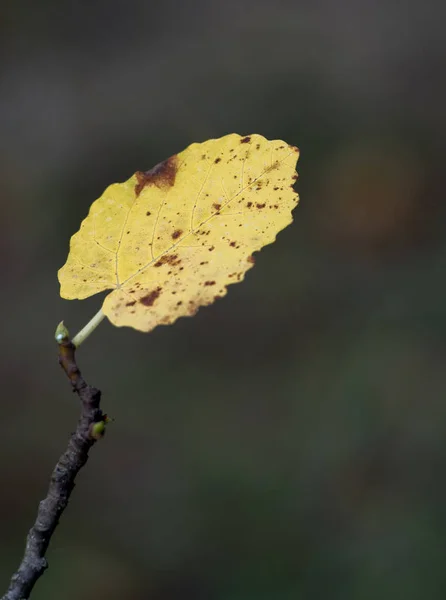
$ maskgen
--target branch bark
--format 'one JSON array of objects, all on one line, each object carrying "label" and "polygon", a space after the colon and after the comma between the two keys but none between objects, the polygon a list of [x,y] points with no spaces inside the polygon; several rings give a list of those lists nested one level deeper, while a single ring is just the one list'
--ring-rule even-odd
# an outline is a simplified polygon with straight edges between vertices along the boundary
[{"label": "branch bark", "polygon": [[88,459],[89,450],[101,435],[101,427],[95,427],[95,424],[106,422],[106,417],[99,408],[101,392],[85,382],[77,365],[75,355],[75,346],[68,338],[59,342],[59,362],[69,379],[81,402],[81,415],[76,430],[71,436],[66,450],[61,456],[52,474],[47,495],[39,504],[36,520],[27,537],[25,551],[22,561],[17,571],[13,576],[8,590],[1,600],[17,600],[28,599],[35,584],[42,575],[48,566],[45,554],[60,517],[65,509],[75,485],[75,478]]}]

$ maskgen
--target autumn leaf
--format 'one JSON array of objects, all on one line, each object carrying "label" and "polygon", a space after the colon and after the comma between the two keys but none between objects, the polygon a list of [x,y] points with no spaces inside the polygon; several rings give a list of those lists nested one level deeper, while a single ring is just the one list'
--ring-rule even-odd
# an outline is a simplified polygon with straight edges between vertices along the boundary
[{"label": "autumn leaf", "polygon": [[146,172],[136,172],[127,182],[110,185],[100,198],[92,204],[89,214],[71,240],[70,252],[66,264],[58,271],[62,297],[68,299],[82,299],[108,289],[114,290],[104,299],[103,312],[115,326],[129,326],[148,332],[158,325],[173,323],[178,317],[195,314],[199,307],[210,304],[227,293],[227,285],[241,281],[254,263],[253,252],[274,241],[277,233],[292,221],[291,211],[298,204],[298,196],[293,189],[298,149],[280,140],[269,141],[258,134],[243,137],[232,133],[222,138],[194,144]]}]

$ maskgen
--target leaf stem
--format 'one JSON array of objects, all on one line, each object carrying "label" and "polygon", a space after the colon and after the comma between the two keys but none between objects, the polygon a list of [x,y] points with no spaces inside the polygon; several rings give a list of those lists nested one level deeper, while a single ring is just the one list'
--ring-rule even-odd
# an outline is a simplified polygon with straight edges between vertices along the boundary
[{"label": "leaf stem", "polygon": [[101,308],[96,314],[77,334],[72,340],[72,342],[77,349],[82,343],[83,343],[102,321],[105,317],[105,316]]}]

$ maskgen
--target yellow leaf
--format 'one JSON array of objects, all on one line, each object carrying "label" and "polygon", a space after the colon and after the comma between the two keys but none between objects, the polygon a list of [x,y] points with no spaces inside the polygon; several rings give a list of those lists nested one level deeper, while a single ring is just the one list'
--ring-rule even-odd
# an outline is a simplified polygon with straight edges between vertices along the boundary
[{"label": "yellow leaf", "polygon": [[92,204],[89,214],[71,240],[70,252],[66,263],[59,272],[62,298],[81,299],[108,289],[114,290],[104,299],[103,312],[115,326],[129,326],[148,332],[158,325],[171,323],[181,316],[192,315],[203,305],[207,305],[226,294],[228,285],[242,280],[246,271],[254,265],[253,252],[274,241],[277,233],[292,221],[291,211],[297,205],[298,196],[291,187],[298,175],[294,172],[299,150],[279,140],[269,141],[257,134],[243,137],[233,133],[222,138],[194,144],[146,172],[138,172],[126,182],[109,186],[100,198]]}]

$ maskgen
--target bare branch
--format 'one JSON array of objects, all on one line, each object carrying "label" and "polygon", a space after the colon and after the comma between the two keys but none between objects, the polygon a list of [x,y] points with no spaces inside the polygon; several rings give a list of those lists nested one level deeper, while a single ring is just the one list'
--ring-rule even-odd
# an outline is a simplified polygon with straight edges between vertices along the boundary
[{"label": "bare branch", "polygon": [[81,415],[76,430],[71,436],[66,450],[59,459],[52,474],[46,498],[40,502],[35,523],[28,534],[24,556],[18,570],[13,576],[8,590],[1,600],[20,600],[29,598],[34,585],[48,566],[45,555],[54,531],[74,489],[76,476],[87,461],[89,450],[101,435],[97,430],[102,428],[94,425],[98,423],[103,423],[106,419],[99,407],[101,395],[100,391],[88,385],[83,378],[77,365],[75,357],[75,347],[69,339],[64,339],[59,344],[59,362],[69,379],[81,402]]}]

